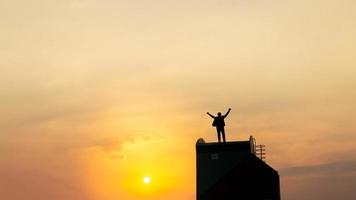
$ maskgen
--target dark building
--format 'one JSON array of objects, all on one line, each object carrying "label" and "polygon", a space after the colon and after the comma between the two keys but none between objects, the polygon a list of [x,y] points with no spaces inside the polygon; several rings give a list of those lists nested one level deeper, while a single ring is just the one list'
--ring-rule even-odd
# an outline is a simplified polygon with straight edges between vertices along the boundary
[{"label": "dark building", "polygon": [[205,143],[203,139],[199,139],[196,144],[197,181],[197,200],[280,200],[280,189],[278,172],[263,161],[263,155],[261,151],[261,157],[256,157],[256,147],[253,136],[249,141],[244,141],[220,143]]}]

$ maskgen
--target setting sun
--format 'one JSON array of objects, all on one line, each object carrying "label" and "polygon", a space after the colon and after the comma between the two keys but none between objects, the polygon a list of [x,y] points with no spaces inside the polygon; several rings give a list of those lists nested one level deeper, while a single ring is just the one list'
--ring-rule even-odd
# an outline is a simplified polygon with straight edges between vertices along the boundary
[{"label": "setting sun", "polygon": [[147,184],[151,183],[151,178],[147,176],[146,177],[145,176],[143,180],[145,184]]}]

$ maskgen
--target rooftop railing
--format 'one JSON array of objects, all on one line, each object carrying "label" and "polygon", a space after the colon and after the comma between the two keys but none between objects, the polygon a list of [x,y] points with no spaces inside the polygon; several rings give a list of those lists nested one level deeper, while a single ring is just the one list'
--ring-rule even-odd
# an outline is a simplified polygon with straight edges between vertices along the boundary
[{"label": "rooftop railing", "polygon": [[250,136],[251,150],[252,153],[256,155],[256,157],[260,158],[262,161],[266,162],[266,145],[261,144],[257,145],[256,143],[256,139],[252,136]]}]

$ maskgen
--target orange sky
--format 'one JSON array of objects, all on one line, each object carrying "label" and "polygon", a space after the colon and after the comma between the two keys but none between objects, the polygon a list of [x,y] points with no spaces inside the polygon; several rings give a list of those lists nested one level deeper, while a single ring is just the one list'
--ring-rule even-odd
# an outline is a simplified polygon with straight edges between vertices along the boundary
[{"label": "orange sky", "polygon": [[[195,140],[201,137],[213,142],[216,136],[206,112],[225,112],[230,106],[233,110],[226,121],[228,140],[246,140],[253,134],[259,143],[267,144],[268,162],[281,173],[283,200],[334,200],[338,199],[351,200],[356,196],[356,161],[354,154],[356,147],[356,77],[356,11],[356,2],[351,0],[259,0],[206,0],[186,1],[160,0],[100,1],[92,0],[34,1],[0,0],[0,9],[0,199],[13,200],[36,200],[41,199],[64,200],[106,200],[121,199],[174,200],[195,200]],[[142,183],[145,176],[151,176],[151,185]]]}]

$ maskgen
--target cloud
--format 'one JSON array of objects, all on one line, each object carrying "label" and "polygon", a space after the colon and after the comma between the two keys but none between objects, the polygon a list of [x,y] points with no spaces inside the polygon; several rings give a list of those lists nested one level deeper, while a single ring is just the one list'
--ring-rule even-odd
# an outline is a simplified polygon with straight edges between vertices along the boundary
[{"label": "cloud", "polygon": [[104,152],[110,153],[119,149],[121,149],[124,142],[125,141],[118,139],[120,138],[104,138],[106,139],[102,139],[95,142],[94,146],[101,148]]},{"label": "cloud", "polygon": [[317,165],[312,165],[300,166],[285,168],[280,169],[279,171],[282,176],[299,176],[303,175],[324,174],[340,174],[351,173],[356,172],[356,161],[350,160],[352,161],[333,162]]},{"label": "cloud", "polygon": [[124,145],[129,143],[132,144],[137,143],[142,141],[147,142],[154,140],[161,139],[157,136],[153,136],[145,134],[139,134],[135,136],[129,135],[125,138],[114,137],[106,138],[101,139],[96,141],[93,145],[88,145],[91,147],[95,147],[99,148],[104,152],[109,155],[110,159],[124,159],[125,155],[123,151]]},{"label": "cloud", "polygon": [[347,161],[333,162],[317,165],[311,165],[294,167],[284,168],[279,170],[281,177],[281,183],[282,199],[295,200],[301,199],[308,200],[322,199],[325,200],[334,200],[338,199],[349,200],[353,200],[356,195],[356,191],[352,188],[356,188],[356,161],[352,160]]},{"label": "cloud", "polygon": [[78,171],[72,168],[72,165],[64,166],[55,169],[63,173],[56,173],[55,170],[51,171],[47,169],[48,165],[43,163],[42,168],[29,163],[21,163],[25,166],[21,166],[11,163],[2,162],[0,169],[0,199],[51,199],[55,200],[66,199],[70,200],[83,199],[90,199],[89,195],[81,186],[80,181],[76,179]]},{"label": "cloud", "polygon": [[356,185],[356,176],[348,175],[340,175],[330,176],[324,175],[326,176],[319,176],[315,177],[313,176],[302,179],[290,179],[282,180],[281,188],[282,190],[282,199],[293,200],[297,200],[301,199],[306,200],[314,200],[318,199],[327,200],[336,200],[340,199],[347,200],[354,200],[356,193],[354,189]]}]

